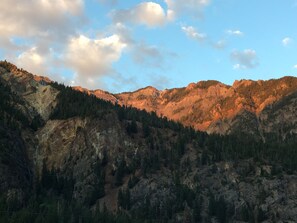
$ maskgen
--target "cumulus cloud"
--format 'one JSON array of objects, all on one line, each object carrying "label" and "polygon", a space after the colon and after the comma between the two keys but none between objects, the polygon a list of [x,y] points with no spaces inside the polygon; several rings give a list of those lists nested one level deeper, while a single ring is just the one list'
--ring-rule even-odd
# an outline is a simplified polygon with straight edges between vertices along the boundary
[{"label": "cumulus cloud", "polygon": [[205,33],[197,31],[197,30],[195,27],[191,26],[181,26],[181,29],[189,38],[194,40],[200,43],[203,43],[215,49],[220,50],[225,48],[227,44],[225,39],[221,39],[217,41],[214,41]]},{"label": "cumulus cloud", "polygon": [[[159,4],[152,2],[144,2],[137,5],[129,10],[123,10],[113,11],[113,15],[114,23],[99,33],[96,37],[84,34],[78,31],[87,23],[84,6],[84,0],[0,0],[0,6],[1,10],[0,17],[0,53],[7,59],[13,62],[17,65],[33,73],[44,75],[48,75],[54,79],[62,81],[67,84],[84,85],[82,86],[93,88],[101,87],[106,89],[105,82],[108,77],[114,85],[118,84],[125,79],[113,68],[113,64],[119,60],[124,49],[131,54],[131,58],[136,64],[161,68],[165,58],[165,51],[154,46],[150,46],[144,40],[140,41],[133,38],[133,31],[125,26],[124,22],[128,22],[138,24],[142,24],[151,27],[163,26],[168,20],[168,16],[166,12]],[[112,0],[95,0],[98,2],[110,5],[118,3],[120,1]],[[58,76],[57,73],[66,71],[65,76]],[[70,69],[74,74],[73,78],[71,73]]]},{"label": "cumulus cloud", "polygon": [[151,45],[144,41],[140,41],[133,38],[133,34],[130,28],[121,23],[117,23],[110,27],[110,32],[118,35],[122,38],[121,39],[126,45],[127,50],[126,51],[130,53],[132,60],[136,63],[134,64],[148,67],[146,66],[157,68],[163,68],[166,63],[166,58],[170,58],[174,57],[173,53],[169,52],[165,50],[161,47],[156,47],[158,46]]},{"label": "cumulus cloud", "polygon": [[190,38],[196,40],[200,42],[203,42],[207,37],[208,36],[204,33],[200,33],[192,26],[182,26],[181,28],[184,33]]},{"label": "cumulus cloud", "polygon": [[16,36],[21,37],[34,37],[39,36],[44,38],[52,35],[52,37],[61,35],[70,29],[71,17],[68,15],[77,16],[82,15],[84,5],[82,0],[42,0],[38,1],[34,0],[29,0],[25,1],[21,0],[1,0],[0,3],[1,12],[0,17],[0,35],[8,37]]},{"label": "cumulus cloud", "polygon": [[70,67],[76,72],[76,76],[73,84],[77,85],[81,85],[89,87],[95,87],[98,79],[110,74],[113,72],[112,68],[112,64],[117,61],[120,57],[122,52],[126,45],[121,39],[119,35],[113,35],[105,38],[99,39],[91,39],[83,35],[79,35],[81,36],[71,38],[68,44],[65,56],[65,63]]},{"label": "cumulus cloud", "polygon": [[168,18],[172,20],[181,15],[189,14],[194,16],[197,17],[201,17],[203,9],[210,4],[211,0],[186,0],[188,1],[182,0],[165,0],[168,10],[167,9]]},{"label": "cumulus cloud", "polygon": [[234,36],[243,36],[244,34],[242,31],[238,30],[227,30],[227,32],[226,30],[227,34]]},{"label": "cumulus cloud", "polygon": [[295,69],[297,69],[297,64],[292,67]]},{"label": "cumulus cloud", "polygon": [[167,20],[167,16],[164,10],[159,4],[152,2],[143,2],[130,9],[122,10],[116,10],[111,13],[112,17],[115,22],[126,22],[145,25],[149,27],[154,27],[161,26],[165,24]]},{"label": "cumulus cloud", "polygon": [[283,38],[282,42],[283,46],[287,46],[293,42],[293,39],[289,37],[284,37],[286,38]]},{"label": "cumulus cloud", "polygon": [[240,51],[236,50],[231,53],[231,59],[236,62],[238,62],[232,67],[235,69],[251,69],[257,67],[258,65],[259,64],[257,55],[255,50],[250,49],[246,49],[242,51]]},{"label": "cumulus cloud", "polygon": [[54,59],[63,50],[69,36],[76,34],[76,28],[83,24],[85,19],[84,10],[84,0],[78,0],[0,0],[0,6],[1,10],[0,17],[0,47],[4,57],[10,60],[20,66],[34,73],[48,75],[48,73],[55,64]]},{"label": "cumulus cloud", "polygon": [[15,60],[17,65],[27,70],[29,70],[35,73],[35,74],[44,75],[45,75],[47,71],[46,67],[46,59],[45,55],[40,54],[37,47],[33,47],[21,53]]}]

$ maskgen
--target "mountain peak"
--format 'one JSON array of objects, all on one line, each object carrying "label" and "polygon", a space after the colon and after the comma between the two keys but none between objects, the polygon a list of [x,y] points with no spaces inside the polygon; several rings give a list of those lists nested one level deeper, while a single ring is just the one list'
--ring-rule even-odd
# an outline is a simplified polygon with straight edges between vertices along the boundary
[{"label": "mountain peak", "polygon": [[[139,93],[146,94],[146,95],[149,94],[155,93],[160,91],[159,90],[152,86],[146,86],[148,87],[141,88],[133,92],[130,93]],[[124,92],[127,93],[129,92]]]},{"label": "mountain peak", "polygon": [[255,83],[255,81],[244,79],[240,79],[242,80],[235,80],[233,83],[232,87],[235,88],[235,89],[243,86],[244,87],[248,86],[254,83]]},{"label": "mountain peak", "polygon": [[223,85],[227,86],[226,85],[218,81],[214,80],[208,80],[204,81],[201,81],[197,82],[197,87],[205,89],[215,85],[221,84],[219,85]]},{"label": "mountain peak", "polygon": [[[196,83],[190,83],[187,87],[168,89],[161,91],[152,86],[145,87],[132,92],[125,92],[117,94],[113,94],[99,89],[95,90],[89,90],[79,86],[73,87],[74,89],[97,97],[101,99],[122,105],[131,106],[139,109],[143,109],[149,112],[154,111],[160,116],[165,116],[173,120],[178,121],[187,126],[192,126],[198,130],[221,133],[225,134],[229,127],[227,127],[230,123],[225,124],[217,128],[215,123],[224,120],[230,120],[238,116],[244,111],[250,112],[251,114],[258,115],[267,107],[281,100],[285,97],[297,91],[297,77],[286,76],[279,79],[261,80],[254,81],[245,79],[234,81],[232,86],[227,85],[216,80],[200,81]],[[25,71],[6,61],[1,61],[0,67],[4,68],[12,74],[5,77],[7,79],[17,79],[13,76],[16,76],[19,83],[27,83],[24,93],[28,94],[35,85],[44,83],[47,84],[52,81],[48,78],[40,76],[35,76]],[[23,86],[18,89],[24,89]],[[35,80],[36,83],[32,85]]]}]

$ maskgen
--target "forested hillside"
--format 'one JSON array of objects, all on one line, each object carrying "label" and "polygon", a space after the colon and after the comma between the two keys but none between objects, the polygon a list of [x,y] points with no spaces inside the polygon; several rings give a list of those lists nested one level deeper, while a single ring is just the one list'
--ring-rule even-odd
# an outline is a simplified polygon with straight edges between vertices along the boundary
[{"label": "forested hillside", "polygon": [[[0,222],[215,222],[275,222],[282,221],[293,222],[297,220],[296,196],[297,139],[292,122],[292,116],[283,115],[284,119],[281,123],[278,118],[285,111],[294,109],[296,98],[293,94],[274,104],[265,110],[265,115],[271,120],[264,123],[267,128],[272,126],[276,131],[268,133],[261,131],[261,135],[246,134],[242,132],[234,132],[225,136],[196,131],[164,117],[160,118],[155,113],[111,103],[56,83],[48,83],[34,80],[32,75],[2,61],[0,72],[0,171],[1,175],[0,180]],[[46,102],[39,102],[37,97],[48,97]],[[51,114],[46,113],[42,106]]]}]

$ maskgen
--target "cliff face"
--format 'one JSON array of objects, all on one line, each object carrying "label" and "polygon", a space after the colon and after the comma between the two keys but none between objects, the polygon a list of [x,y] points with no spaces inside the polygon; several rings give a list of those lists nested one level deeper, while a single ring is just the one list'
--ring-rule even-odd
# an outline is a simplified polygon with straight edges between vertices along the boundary
[{"label": "cliff face", "polygon": [[[76,86],[74,89],[94,95],[99,98],[106,100],[122,105],[130,106],[150,112],[155,112],[160,118],[164,116],[168,118],[179,122],[186,126],[194,127],[196,130],[205,131],[209,133],[229,134],[235,131],[241,131],[241,123],[248,119],[253,124],[249,126],[246,125],[243,130],[255,134],[262,134],[261,131],[270,132],[274,128],[266,128],[267,121],[264,120],[269,109],[274,104],[286,99],[287,96],[294,94],[297,90],[297,78],[293,77],[283,77],[283,78],[264,81],[260,80],[256,81],[247,80],[235,81],[231,87],[216,81],[203,81],[196,83],[192,83],[183,88],[169,89],[161,91],[153,87],[148,87],[132,92],[127,92],[113,95],[109,93],[100,90],[90,91]],[[292,110],[288,108],[289,113]]]},{"label": "cliff face", "polygon": [[[240,81],[228,86],[215,81],[200,82],[184,88],[160,91],[152,87],[145,88],[132,93],[113,95],[100,91],[91,92],[84,89],[69,90],[73,98],[62,97],[67,89],[53,85],[45,78],[39,78],[10,64],[3,63],[0,67],[0,81],[11,89],[14,100],[10,99],[11,104],[24,115],[15,120],[19,127],[15,129],[0,118],[0,188],[1,196],[11,200],[16,199],[20,206],[25,205],[28,197],[35,197],[41,184],[47,190],[47,194],[65,199],[74,200],[93,210],[100,206],[115,212],[119,209],[139,219],[156,217],[155,221],[165,218],[173,222],[186,222],[190,218],[192,222],[224,221],[228,218],[230,222],[296,221],[296,187],[297,181],[294,160],[297,155],[294,149],[295,141],[284,141],[293,138],[296,133],[297,96],[295,92],[297,83],[295,78],[288,77],[264,82]],[[236,138],[198,133],[178,125],[132,109],[123,109],[112,104],[94,103],[87,104],[89,99],[88,94],[97,94],[106,100],[156,112],[197,128],[211,132],[236,134],[239,130],[245,133],[252,133],[253,139],[240,141]],[[269,150],[271,144],[257,145],[268,139],[268,133],[274,134],[277,147]],[[266,149],[288,157],[290,162],[279,161],[277,157],[265,153]],[[121,200],[119,195],[122,191],[129,192],[129,202]],[[15,112],[9,114],[3,105],[5,117],[16,118]],[[64,112],[72,109],[73,105],[79,105],[73,109],[81,112],[68,114]],[[289,153],[284,149],[294,147]],[[262,150],[261,155],[254,155]],[[81,95],[78,91],[86,93]],[[221,215],[217,210],[223,211]],[[20,123],[25,118],[26,122]]]},{"label": "cliff face", "polygon": [[9,85],[12,91],[16,93],[25,101],[30,109],[30,115],[34,116],[36,112],[46,121],[49,117],[49,116],[55,107],[56,103],[55,99],[58,93],[58,91],[49,85],[50,80],[47,78],[35,76],[23,70],[18,68],[12,64],[6,63],[0,67],[1,78],[4,83]]},{"label": "cliff face", "polygon": [[[242,114],[244,120],[247,113],[255,119],[257,119],[265,108],[293,93],[297,91],[297,78],[291,77],[285,77],[280,79],[264,81],[255,81],[247,80],[235,81],[233,85],[229,86],[215,81],[206,81],[189,84],[186,88],[172,89],[161,91],[150,87],[129,93],[124,93],[116,95],[123,104],[150,111],[154,111],[160,116],[165,116],[171,119],[178,121],[187,126],[191,126],[198,130],[205,131],[212,133],[229,134],[235,127],[238,119]],[[256,121],[256,126],[250,126],[260,128]]]}]

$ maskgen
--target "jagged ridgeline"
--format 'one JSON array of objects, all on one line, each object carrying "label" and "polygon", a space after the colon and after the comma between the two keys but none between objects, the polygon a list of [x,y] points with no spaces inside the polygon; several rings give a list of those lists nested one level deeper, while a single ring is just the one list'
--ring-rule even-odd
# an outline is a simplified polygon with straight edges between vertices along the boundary
[{"label": "jagged ridgeline", "polygon": [[[6,62],[0,62],[0,109],[1,115],[0,120],[0,188],[1,192],[0,207],[0,222],[214,222],[250,222],[297,221],[296,194],[294,187],[296,183],[297,154],[296,152],[297,138],[289,125],[281,125],[276,132],[255,136],[238,131],[226,136],[199,132],[167,119],[158,117],[155,113],[111,103],[54,82],[39,78]],[[294,94],[273,105],[265,111],[272,121],[267,124],[273,123],[278,126],[273,120],[281,111],[295,104],[296,98]]]}]

